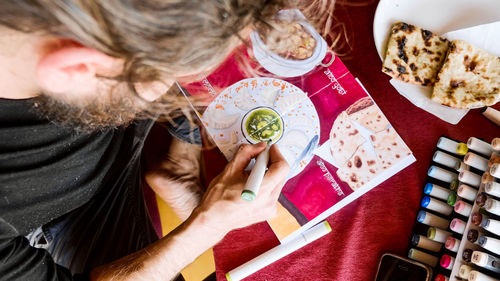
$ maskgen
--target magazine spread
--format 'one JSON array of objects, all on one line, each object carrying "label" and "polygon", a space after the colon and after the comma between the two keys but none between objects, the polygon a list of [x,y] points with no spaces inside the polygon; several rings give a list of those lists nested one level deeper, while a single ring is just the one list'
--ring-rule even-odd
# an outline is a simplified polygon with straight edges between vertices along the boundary
[{"label": "magazine spread", "polygon": [[361,84],[348,70],[338,57],[328,51],[322,61],[327,63],[317,65],[310,71],[298,77],[278,78],[271,74],[267,77],[245,77],[244,72],[238,70],[239,64],[232,56],[214,72],[200,82],[182,85],[183,92],[187,95],[205,95],[209,100],[207,108],[198,114],[209,135],[228,161],[234,156],[241,143],[256,143],[263,140],[270,140],[277,145],[291,167],[289,176],[280,196],[278,215],[268,222],[280,241],[284,243],[332,214],[382,182],[394,175],[415,161],[413,154]]}]

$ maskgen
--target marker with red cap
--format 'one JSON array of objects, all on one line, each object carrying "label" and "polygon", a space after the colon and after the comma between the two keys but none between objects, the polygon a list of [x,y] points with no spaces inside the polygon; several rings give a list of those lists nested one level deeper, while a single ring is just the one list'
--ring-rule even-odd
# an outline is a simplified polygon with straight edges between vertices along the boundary
[{"label": "marker with red cap", "polygon": [[449,281],[449,277],[445,276],[441,274],[437,274],[434,280],[435,281]]},{"label": "marker with red cap", "polygon": [[440,260],[440,265],[444,268],[450,270],[452,269],[455,262],[455,258],[450,256],[446,254],[442,256]]}]

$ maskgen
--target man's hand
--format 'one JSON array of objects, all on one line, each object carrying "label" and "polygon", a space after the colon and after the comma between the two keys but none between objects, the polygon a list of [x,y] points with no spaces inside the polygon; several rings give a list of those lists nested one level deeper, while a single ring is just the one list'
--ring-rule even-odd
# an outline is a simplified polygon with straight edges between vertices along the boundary
[{"label": "man's hand", "polygon": [[205,194],[199,207],[194,211],[196,216],[203,217],[203,224],[210,228],[205,231],[215,232],[221,238],[232,229],[244,227],[274,217],[277,209],[277,201],[286,177],[289,172],[289,165],[274,144],[270,149],[270,153],[269,168],[265,175],[259,192],[255,200],[251,202],[245,201],[241,198],[241,193],[244,188],[249,173],[244,170],[252,159],[254,158],[265,149],[266,145],[263,141],[262,143],[255,145],[243,144],[231,162],[225,167],[224,171],[211,182]]},{"label": "man's hand", "polygon": [[242,145],[233,160],[227,165],[222,173],[212,181],[200,204],[193,212],[188,219],[171,233],[142,250],[113,262],[94,269],[90,274],[91,280],[172,280],[186,266],[202,253],[217,243],[228,232],[234,229],[244,227],[273,217],[276,212],[276,203],[289,170],[289,166],[275,145],[271,147],[269,169],[265,176],[260,190],[255,200],[251,202],[244,201],[240,196],[249,174],[244,170],[250,161],[265,149],[265,143],[255,145]]}]

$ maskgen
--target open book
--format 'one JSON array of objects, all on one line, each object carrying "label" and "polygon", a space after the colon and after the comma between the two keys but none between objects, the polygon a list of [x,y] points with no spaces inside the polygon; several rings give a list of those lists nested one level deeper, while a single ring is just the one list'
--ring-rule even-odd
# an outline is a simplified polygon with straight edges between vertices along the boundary
[{"label": "open book", "polygon": [[247,77],[238,69],[238,62],[231,57],[213,73],[200,82],[182,85],[183,93],[195,95],[204,94],[209,98],[209,104],[203,112],[197,112],[203,124],[217,146],[229,161],[242,143],[256,143],[261,139],[272,139],[279,147],[281,152],[291,166],[291,172],[280,197],[278,216],[268,222],[282,244],[290,240],[327,217],[414,162],[414,156],[358,80],[354,78],[342,62],[330,52],[323,61],[334,61],[327,67],[319,65],[302,76],[293,78]]}]

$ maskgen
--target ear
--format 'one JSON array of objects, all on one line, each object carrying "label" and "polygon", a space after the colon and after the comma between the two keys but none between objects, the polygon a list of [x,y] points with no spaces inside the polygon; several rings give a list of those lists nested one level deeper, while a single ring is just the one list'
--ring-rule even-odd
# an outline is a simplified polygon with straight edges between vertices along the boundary
[{"label": "ear", "polygon": [[36,78],[42,89],[49,92],[57,94],[64,94],[70,92],[95,92],[97,81],[96,74],[107,74],[111,73],[118,74],[117,70],[120,60],[107,55],[94,49],[73,42],[70,44],[61,44],[60,47],[50,50],[43,54],[36,67]]}]

